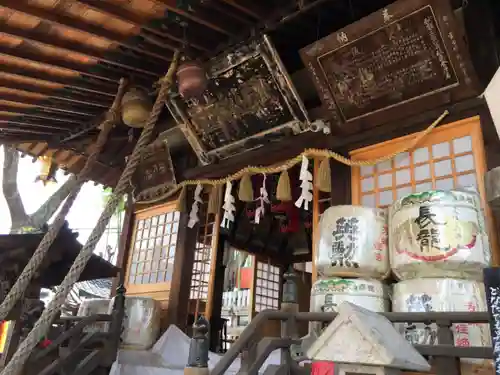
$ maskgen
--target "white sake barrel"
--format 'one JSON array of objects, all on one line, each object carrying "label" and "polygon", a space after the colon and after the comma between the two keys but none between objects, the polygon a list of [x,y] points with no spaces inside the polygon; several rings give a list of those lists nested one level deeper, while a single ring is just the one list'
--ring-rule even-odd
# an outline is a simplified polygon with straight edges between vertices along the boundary
[{"label": "white sake barrel", "polygon": [[391,267],[396,276],[402,280],[425,277],[452,277],[476,280],[482,280],[482,269],[490,264],[490,249],[483,215],[478,194],[473,192],[457,191],[430,191],[410,195],[395,202],[390,210],[390,228],[389,235]]},{"label": "white sake barrel", "polygon": [[339,276],[375,278],[381,278],[387,275],[389,270],[389,262],[387,240],[387,224],[385,210],[356,206],[332,206],[323,213],[319,225],[319,233],[316,251],[316,268],[319,275],[326,277]]},{"label": "white sake barrel", "polygon": [[[122,339],[121,348],[125,349],[142,350],[147,350],[157,341],[160,329],[161,308],[158,301],[148,297],[131,297],[125,297],[125,317],[123,323]],[[112,310],[113,300],[110,304],[110,311]]]},{"label": "white sake barrel", "polygon": [[[388,291],[387,286],[376,280],[331,278],[316,280],[311,289],[310,312],[337,312],[337,308],[342,302],[347,301],[376,312],[388,312],[389,302]],[[315,323],[309,326],[315,330],[321,328],[321,323]]]},{"label": "white sake barrel", "polygon": [[[484,286],[481,282],[457,279],[444,279],[428,278],[402,281],[394,284],[392,306],[393,312],[466,312],[487,311]],[[475,346],[491,346],[490,333],[488,324],[469,324],[461,323],[453,325],[452,329],[456,346],[466,347]],[[437,344],[437,327],[434,323],[430,325],[420,324],[396,324],[397,329],[403,334],[408,341],[414,344],[423,344],[430,345]],[[482,363],[487,361],[480,360],[464,359],[463,363]]]},{"label": "white sake barrel", "polygon": [[[77,316],[81,317],[85,317],[98,314],[108,314],[111,299],[87,299],[82,301],[77,312]],[[90,325],[86,326],[83,330],[85,332],[106,332],[108,328],[108,322],[100,322]]]}]

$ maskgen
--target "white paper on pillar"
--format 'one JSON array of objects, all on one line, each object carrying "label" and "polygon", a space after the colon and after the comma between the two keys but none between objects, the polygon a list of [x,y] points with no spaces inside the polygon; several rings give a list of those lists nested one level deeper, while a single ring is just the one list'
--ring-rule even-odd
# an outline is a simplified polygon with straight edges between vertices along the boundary
[{"label": "white paper on pillar", "polygon": [[484,97],[486,101],[488,107],[498,135],[500,136],[500,68],[499,68],[488,85],[484,93]]}]

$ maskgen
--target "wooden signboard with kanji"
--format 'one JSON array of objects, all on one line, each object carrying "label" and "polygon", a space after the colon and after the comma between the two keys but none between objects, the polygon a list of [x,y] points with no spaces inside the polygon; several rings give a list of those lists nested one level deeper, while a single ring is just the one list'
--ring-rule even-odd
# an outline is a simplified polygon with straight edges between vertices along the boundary
[{"label": "wooden signboard with kanji", "polygon": [[358,130],[372,127],[449,103],[478,95],[478,85],[467,50],[462,40],[462,34],[448,0],[400,0],[316,42],[300,51],[302,59],[313,80],[324,107],[336,127]]},{"label": "wooden signboard with kanji", "polygon": [[158,141],[149,145],[143,153],[140,163],[132,179],[132,183],[134,187],[134,197],[145,197],[153,195],[155,191],[161,188],[163,191],[168,190],[168,187],[176,185],[176,179],[170,153],[167,146],[162,142]]}]

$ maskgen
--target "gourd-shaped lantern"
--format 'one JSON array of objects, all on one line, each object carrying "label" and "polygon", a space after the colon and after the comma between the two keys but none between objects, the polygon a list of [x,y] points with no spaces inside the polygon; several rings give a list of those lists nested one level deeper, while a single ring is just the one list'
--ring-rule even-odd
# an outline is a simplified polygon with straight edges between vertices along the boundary
[{"label": "gourd-shaped lantern", "polygon": [[202,64],[194,60],[189,60],[185,59],[179,66],[177,70],[178,90],[181,96],[185,99],[200,97],[206,89],[208,84],[208,79]]},{"label": "gourd-shaped lantern", "polygon": [[146,91],[138,87],[133,86],[124,95],[122,101],[122,121],[128,126],[136,128],[143,128],[149,116],[152,106]]},{"label": "gourd-shaped lantern", "polygon": [[45,155],[40,157],[39,159],[41,163],[41,167],[40,174],[36,177],[35,182],[41,181],[45,187],[48,183],[58,183],[55,177],[57,170],[57,164],[53,160],[52,156],[52,152],[50,152]]}]

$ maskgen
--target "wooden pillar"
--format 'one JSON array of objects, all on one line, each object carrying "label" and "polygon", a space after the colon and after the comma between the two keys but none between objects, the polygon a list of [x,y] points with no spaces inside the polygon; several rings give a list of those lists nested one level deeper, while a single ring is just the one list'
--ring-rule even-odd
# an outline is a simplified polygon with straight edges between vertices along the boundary
[{"label": "wooden pillar", "polygon": [[212,260],[211,275],[211,282],[212,282],[210,290],[211,296],[211,302],[207,307],[207,314],[210,318],[210,350],[215,352],[217,348],[217,344],[219,343],[219,332],[222,328],[221,314],[222,306],[222,299],[224,288],[225,267],[223,263],[225,247],[225,240],[223,236],[219,236],[218,239],[216,257]]},{"label": "wooden pillar", "polygon": [[352,200],[351,195],[351,168],[344,164],[331,159],[330,161],[331,173],[331,184],[332,188],[331,195],[331,205],[342,205],[351,204]]},{"label": "wooden pillar", "polygon": [[113,279],[111,292],[111,296],[115,295],[117,287],[121,284],[124,284],[124,280],[127,269],[127,261],[129,257],[131,240],[133,235],[134,223],[134,207],[132,194],[128,192],[127,197],[125,215],[121,231],[117,257],[116,266],[120,268],[120,272],[118,276]]},{"label": "wooden pillar", "polygon": [[[197,236],[198,227],[188,228],[189,213],[182,212],[180,216],[179,229],[175,256],[174,261],[174,269],[171,282],[171,288],[169,293],[168,312],[168,323],[177,325],[180,329],[184,331],[186,327],[187,320],[190,289],[193,267]],[[188,189],[186,196],[186,207],[190,207],[192,198],[191,189]]]}]

